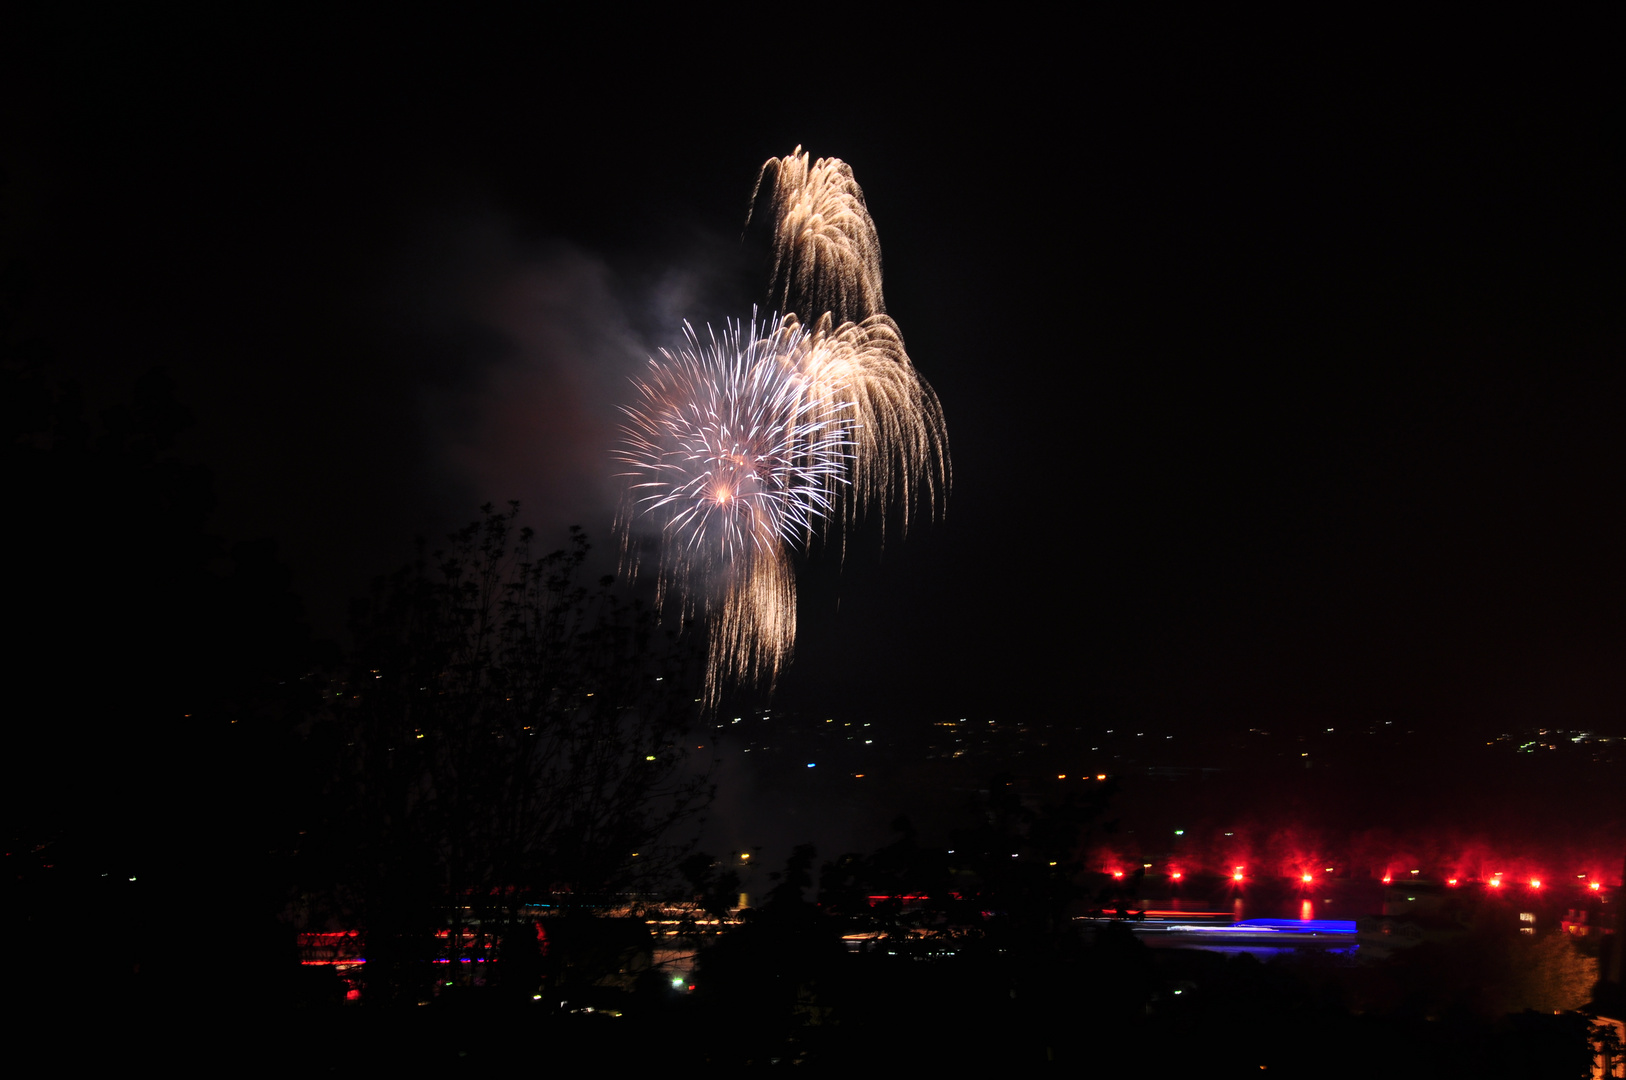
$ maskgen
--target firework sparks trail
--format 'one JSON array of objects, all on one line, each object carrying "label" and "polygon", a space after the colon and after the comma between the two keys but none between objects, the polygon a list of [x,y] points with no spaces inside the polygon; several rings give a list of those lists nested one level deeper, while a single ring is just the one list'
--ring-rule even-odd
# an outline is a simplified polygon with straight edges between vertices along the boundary
[{"label": "firework sparks trail", "polygon": [[[896,507],[906,530],[911,511],[922,501],[934,511],[946,495],[949,479],[945,426],[936,393],[915,372],[895,323],[885,315],[871,315],[860,322],[835,325],[831,314],[821,315],[810,332],[805,364],[810,375],[837,404],[851,409],[857,420],[857,443],[852,458],[852,475],[847,489],[854,511],[878,510],[884,532],[886,511]],[[786,315],[784,327],[799,328],[795,315]]]},{"label": "firework sparks trail", "polygon": [[714,704],[724,684],[756,679],[771,685],[795,642],[795,593],[791,551],[838,516],[847,526],[868,512],[898,511],[905,529],[918,502],[938,510],[950,481],[946,431],[938,399],[912,366],[896,323],[883,312],[879,240],[850,167],[837,159],[809,160],[799,146],[791,156],[766,162],[759,174],[753,205],[768,182],[767,207],[773,219],[774,261],[770,289],[785,306],[778,322],[733,324],[703,340],[685,323],[686,346],[652,359],[645,379],[636,380],[637,402],[627,407],[619,460],[627,469],[629,508],[621,527],[628,542],[636,522],[657,524],[660,535],[659,592],[676,589],[687,611],[703,610],[711,625],[706,700]]},{"label": "firework sparks trail", "polygon": [[836,325],[886,313],[882,293],[881,253],[877,233],[851,168],[840,159],[818,159],[810,165],[806,154],[799,145],[790,156],[768,160],[760,171],[752,197],[753,209],[767,182],[767,209],[773,223],[774,260],[769,290],[782,312],[800,311],[814,319],[828,311]]}]

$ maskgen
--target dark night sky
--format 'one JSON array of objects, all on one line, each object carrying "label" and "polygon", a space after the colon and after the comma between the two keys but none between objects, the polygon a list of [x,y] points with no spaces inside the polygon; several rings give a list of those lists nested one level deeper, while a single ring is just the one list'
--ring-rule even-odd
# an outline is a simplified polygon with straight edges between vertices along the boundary
[{"label": "dark night sky", "polygon": [[340,634],[346,599],[408,555],[413,534],[446,532],[487,500],[521,499],[545,536],[577,521],[608,542],[613,407],[628,374],[688,318],[740,317],[763,298],[738,238],[757,167],[798,144],[852,163],[884,244],[888,306],[947,412],[956,480],[946,519],[878,552],[870,542],[805,567],[798,653],[779,704],[911,723],[968,715],[1151,716],[1172,729],[1400,717],[1423,726],[1617,725],[1626,688],[1626,488],[1621,91],[1605,28],[1149,25],[876,27],[850,36],[770,28],[626,27],[95,23],[13,26],[6,47],[6,243],[38,285],[27,318],[96,399],[110,399],[156,363],[200,418],[183,449],[214,471],[222,533],[277,538],[319,633]]}]

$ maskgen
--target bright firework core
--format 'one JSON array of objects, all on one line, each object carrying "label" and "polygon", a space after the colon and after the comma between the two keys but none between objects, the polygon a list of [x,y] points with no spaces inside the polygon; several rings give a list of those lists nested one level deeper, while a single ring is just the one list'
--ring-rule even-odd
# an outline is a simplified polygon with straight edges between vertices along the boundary
[{"label": "bright firework core", "polygon": [[666,544],[680,549],[679,561],[714,570],[805,541],[838,500],[838,488],[847,484],[856,445],[857,414],[840,380],[819,377],[810,361],[809,337],[798,328],[735,324],[703,341],[686,325],[687,346],[651,361],[646,378],[637,381],[638,403],[622,408],[628,418],[620,460],[626,467],[636,514],[658,522]]}]

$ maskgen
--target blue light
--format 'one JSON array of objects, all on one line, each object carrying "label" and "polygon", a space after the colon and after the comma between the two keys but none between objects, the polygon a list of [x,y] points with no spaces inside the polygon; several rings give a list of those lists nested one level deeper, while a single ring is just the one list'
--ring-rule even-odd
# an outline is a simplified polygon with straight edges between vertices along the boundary
[{"label": "blue light", "polygon": [[1185,934],[1195,934],[1226,938],[1242,938],[1265,939],[1279,936],[1285,940],[1299,936],[1315,937],[1328,935],[1353,936],[1357,931],[1355,921],[1345,920],[1251,919],[1226,925],[1198,924],[1171,922],[1163,925],[1167,931]]},{"label": "blue light", "polygon": [[1279,930],[1319,933],[1354,934],[1358,931],[1354,920],[1333,920],[1317,919],[1303,920],[1281,919],[1250,919],[1235,923],[1235,927],[1255,927]]},{"label": "blue light", "polygon": [[814,768],[816,764],[817,763],[811,763],[811,762],[807,764],[808,769],[809,768]]}]

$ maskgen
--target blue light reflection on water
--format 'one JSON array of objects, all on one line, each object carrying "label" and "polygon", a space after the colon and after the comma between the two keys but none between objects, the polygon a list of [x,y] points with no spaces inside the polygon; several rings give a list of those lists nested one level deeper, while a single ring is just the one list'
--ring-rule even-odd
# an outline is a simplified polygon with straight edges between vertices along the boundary
[{"label": "blue light reflection on water", "polygon": [[1235,926],[1287,932],[1305,932],[1327,934],[1356,934],[1357,928],[1355,920],[1307,919],[1279,919],[1257,918],[1240,921]]},{"label": "blue light reflection on water", "polygon": [[[1279,946],[1258,946],[1243,944],[1198,944],[1187,941],[1175,942],[1159,942],[1154,939],[1147,942],[1155,947],[1211,952],[1232,955],[1247,953],[1262,959],[1281,956],[1291,957],[1309,951],[1302,947],[1298,948]],[[1357,954],[1359,945],[1337,948],[1317,948],[1312,951],[1318,954],[1349,957]]]}]

